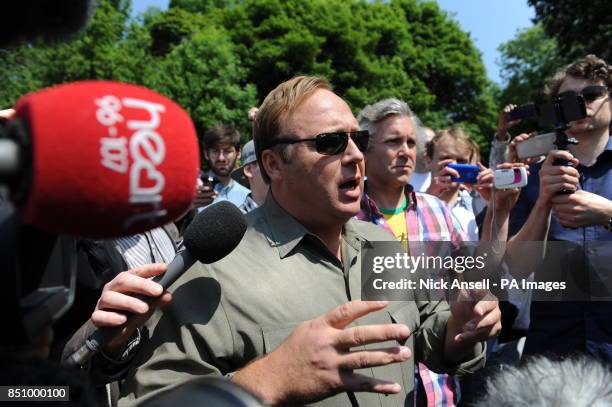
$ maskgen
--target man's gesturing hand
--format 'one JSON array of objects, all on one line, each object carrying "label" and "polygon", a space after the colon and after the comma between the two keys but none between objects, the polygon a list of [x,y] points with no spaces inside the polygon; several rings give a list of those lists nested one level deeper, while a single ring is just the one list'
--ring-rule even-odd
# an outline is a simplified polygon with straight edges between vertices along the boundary
[{"label": "man's gesturing hand", "polygon": [[354,373],[354,369],[386,365],[407,360],[411,355],[410,349],[401,345],[373,350],[351,349],[364,345],[393,340],[405,340],[410,334],[408,327],[398,324],[372,325],[347,328],[350,323],[361,317],[384,308],[387,303],[375,301],[352,301],[336,308],[317,318],[300,324],[293,332],[276,350],[248,365],[234,376],[234,381],[257,394],[270,404],[303,403],[312,402],[345,391],[363,391],[390,394],[399,392],[401,388],[398,383],[381,380]]},{"label": "man's gesturing hand", "polygon": [[450,302],[451,310],[451,316],[447,323],[445,346],[445,357],[448,362],[455,363],[463,359],[466,353],[473,349],[475,343],[497,336],[501,330],[501,314],[497,299],[487,290],[460,290],[456,298]]}]

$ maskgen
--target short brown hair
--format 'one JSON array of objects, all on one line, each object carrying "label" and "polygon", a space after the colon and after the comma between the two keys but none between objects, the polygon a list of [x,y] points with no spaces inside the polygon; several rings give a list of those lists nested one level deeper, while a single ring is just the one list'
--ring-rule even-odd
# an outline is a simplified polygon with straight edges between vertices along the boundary
[{"label": "short brown hair", "polygon": [[567,76],[594,81],[602,81],[610,89],[612,89],[612,67],[604,60],[591,54],[572,63],[556,73],[546,88],[545,92],[549,97],[553,97],[557,95],[562,84]]},{"label": "short brown hair", "polygon": [[226,124],[222,124],[217,126],[207,129],[204,133],[202,138],[203,142],[204,149],[208,149],[213,148],[220,144],[229,144],[234,145],[236,149],[240,149],[240,134],[237,129],[230,125]]},{"label": "short brown hair", "polygon": [[[260,107],[254,122],[253,129],[253,135],[257,160],[262,163],[261,159],[262,153],[265,149],[269,149],[273,141],[284,133],[287,119],[303,102],[317,90],[322,89],[327,90],[331,90],[331,86],[327,80],[323,78],[310,76],[298,76],[284,82],[279,85],[267,95]],[[264,166],[260,164],[260,170],[263,178],[266,183],[270,182],[269,177],[265,170]]]},{"label": "short brown hair", "polygon": [[448,137],[462,144],[469,149],[470,153],[469,162],[473,163],[474,158],[479,157],[480,153],[478,145],[472,140],[468,133],[467,133],[459,126],[453,126],[453,127],[436,131],[434,136],[431,141],[428,142],[426,148],[426,153],[429,158],[433,159],[436,144],[446,137]]}]

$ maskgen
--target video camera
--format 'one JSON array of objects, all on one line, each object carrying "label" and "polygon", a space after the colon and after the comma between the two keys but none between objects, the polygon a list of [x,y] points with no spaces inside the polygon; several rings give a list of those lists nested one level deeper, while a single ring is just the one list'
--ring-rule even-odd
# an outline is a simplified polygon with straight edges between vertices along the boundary
[{"label": "video camera", "polygon": [[[511,121],[522,119],[536,119],[540,128],[552,128],[554,132],[539,135],[533,138],[520,143],[517,147],[517,154],[520,159],[547,154],[551,149],[567,150],[569,144],[578,144],[578,140],[569,137],[564,133],[570,122],[582,119],[587,116],[585,98],[585,96],[574,91],[568,91],[559,94],[552,101],[537,104],[533,103],[521,106],[507,113],[507,120]],[[558,165],[567,164],[559,161]]]},{"label": "video camera", "polygon": [[560,128],[567,129],[567,123],[586,117],[586,105],[584,96],[573,91],[568,91],[560,94],[551,101],[537,104],[533,103],[520,106],[507,114],[507,119],[510,121],[521,119],[536,119],[540,127],[550,127],[556,130]]}]

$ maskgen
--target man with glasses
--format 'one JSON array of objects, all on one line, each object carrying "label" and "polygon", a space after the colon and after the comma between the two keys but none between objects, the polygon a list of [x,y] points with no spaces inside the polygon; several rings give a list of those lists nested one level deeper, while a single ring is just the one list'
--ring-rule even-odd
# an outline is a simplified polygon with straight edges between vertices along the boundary
[{"label": "man with glasses", "polygon": [[386,232],[374,225],[352,219],[359,211],[364,179],[364,152],[367,148],[368,132],[360,130],[349,106],[331,90],[327,82],[317,77],[297,77],[280,85],[268,95],[261,106],[254,125],[254,136],[257,159],[263,177],[271,188],[263,205],[247,214],[249,228],[239,246],[226,258],[212,265],[195,264],[171,288],[174,300],[163,313],[158,313],[148,324],[152,337],[139,352],[139,361],[131,370],[123,388],[123,405],[158,394],[169,387],[199,376],[226,376],[259,396],[270,405],[311,403],[328,406],[404,406],[413,404],[414,360],[423,361],[439,371],[460,372],[472,371],[483,364],[485,347],[482,341],[499,332],[499,310],[495,301],[444,302],[421,299],[405,302],[361,301],[361,247],[364,242],[394,240]]},{"label": "man with glasses", "polygon": [[[585,99],[587,117],[570,123],[566,134],[577,139],[579,144],[569,146],[569,151],[551,151],[544,162],[531,165],[529,183],[523,190],[511,217],[511,233],[516,233],[509,243],[509,253],[516,266],[511,268],[516,277],[525,277],[534,266],[532,260],[538,257],[527,254],[522,250],[526,245],[512,246],[515,241],[559,241],[575,243],[582,249],[574,252],[581,255],[579,262],[573,264],[571,271],[593,282],[602,279],[609,281],[612,275],[612,267],[604,264],[604,270],[593,265],[599,263],[610,247],[602,251],[601,243],[589,243],[589,241],[612,241],[612,142],[610,138],[610,127],[612,120],[612,104],[610,100],[610,90],[612,86],[612,66],[593,55],[588,55],[565,68],[554,77],[549,87],[549,93],[553,97],[572,90]],[[534,302],[531,311],[531,319],[524,354],[548,353],[558,356],[564,356],[579,352],[585,352],[608,362],[612,362],[612,307],[610,302],[564,302],[558,303]],[[571,162],[573,166],[555,165],[555,158]],[[542,269],[535,269],[536,281]],[[596,275],[603,270],[604,276]],[[574,193],[559,193],[565,190]]]},{"label": "man with glasses", "polygon": [[229,125],[220,125],[206,130],[203,136],[203,154],[210,166],[210,170],[206,173],[202,174],[201,178],[203,183],[198,188],[198,206],[205,206],[211,203],[226,200],[239,207],[243,204],[250,191],[245,187],[231,178],[231,174],[235,167],[237,161],[240,157],[240,134],[235,128]]}]

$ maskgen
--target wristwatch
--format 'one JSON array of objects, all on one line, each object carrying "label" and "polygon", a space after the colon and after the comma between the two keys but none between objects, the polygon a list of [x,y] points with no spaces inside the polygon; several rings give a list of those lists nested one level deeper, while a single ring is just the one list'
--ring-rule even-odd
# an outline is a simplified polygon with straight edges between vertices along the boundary
[{"label": "wristwatch", "polygon": [[607,222],[604,226],[605,229],[611,232],[612,232],[612,217],[610,217]]}]

